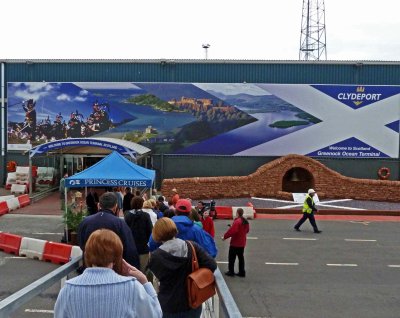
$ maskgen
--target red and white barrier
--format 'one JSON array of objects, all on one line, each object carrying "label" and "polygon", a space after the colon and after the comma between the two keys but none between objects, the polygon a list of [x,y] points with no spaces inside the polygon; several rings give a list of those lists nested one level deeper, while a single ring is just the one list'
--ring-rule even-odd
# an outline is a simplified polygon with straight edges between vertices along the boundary
[{"label": "red and white barrier", "polygon": [[14,195],[4,196],[0,197],[0,216],[10,212],[19,208],[25,207],[31,203],[29,195],[26,194],[15,197]]},{"label": "red and white barrier", "polygon": [[9,211],[9,212],[17,209],[20,208],[20,204],[18,198],[13,198],[11,199],[10,199],[6,201]]},{"label": "red and white barrier", "polygon": [[64,264],[70,261],[71,252],[72,250],[72,246],[67,244],[51,242],[49,240],[45,245],[43,255],[43,260],[45,261],[49,261],[56,264]]},{"label": "red and white barrier", "polygon": [[256,215],[254,208],[251,206],[237,207],[217,206],[215,207],[217,214],[217,219],[232,219],[236,218],[237,208],[242,208],[244,212],[243,217],[247,218],[248,219],[254,219]]},{"label": "red and white barrier", "polygon": [[47,241],[33,238],[23,237],[21,243],[20,249],[19,251],[19,255],[34,259],[42,260],[43,256],[44,248],[46,244]]},{"label": "red and white barrier", "polygon": [[23,195],[17,197],[19,198],[17,198],[19,202],[19,204],[21,208],[26,206],[30,204],[30,199],[29,195],[25,194]]},{"label": "red and white barrier", "polygon": [[11,187],[11,193],[14,194],[26,194],[28,191],[28,185],[26,184],[12,184]]},{"label": "red and white barrier", "polygon": [[15,197],[14,195],[8,195],[4,196],[0,196],[0,202],[4,202]]},{"label": "red and white barrier", "polygon": [[80,247],[78,246],[72,246],[72,248],[70,256],[70,260],[72,260],[74,258],[78,257],[82,255],[82,251]]},{"label": "red and white barrier", "polygon": [[0,202],[0,216],[5,214],[9,212],[8,206],[6,201],[2,201],[4,202]]},{"label": "red and white barrier", "polygon": [[232,211],[232,207],[221,206],[217,206],[215,207],[217,214],[217,219],[232,219],[233,214]]},{"label": "red and white barrier", "polygon": [[13,254],[17,256],[18,256],[22,238],[21,236],[8,233],[0,233],[0,250],[4,251],[4,252]]},{"label": "red and white barrier", "polygon": [[247,219],[254,219],[255,217],[255,209],[254,211],[253,207],[245,206],[247,207],[232,207],[232,217],[235,218],[236,216],[237,210],[238,208],[242,208],[244,213],[243,212],[243,217]]}]

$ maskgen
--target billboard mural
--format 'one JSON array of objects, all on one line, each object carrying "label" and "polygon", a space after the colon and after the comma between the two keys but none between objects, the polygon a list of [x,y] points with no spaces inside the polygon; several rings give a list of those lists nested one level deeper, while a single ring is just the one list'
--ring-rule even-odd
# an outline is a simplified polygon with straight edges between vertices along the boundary
[{"label": "billboard mural", "polygon": [[400,86],[317,85],[269,84],[183,83],[30,83],[8,83],[8,139],[9,149],[21,148],[65,138],[104,137],[120,138],[142,144],[150,148],[156,153],[236,155],[263,156],[280,156],[293,153],[319,157],[362,158],[399,158],[399,148]]}]

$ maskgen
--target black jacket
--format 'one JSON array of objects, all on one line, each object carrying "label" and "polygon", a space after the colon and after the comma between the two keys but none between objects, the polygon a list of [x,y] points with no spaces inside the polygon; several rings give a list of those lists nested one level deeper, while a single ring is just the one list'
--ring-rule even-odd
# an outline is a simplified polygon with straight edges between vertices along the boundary
[{"label": "black jacket", "polygon": [[144,212],[141,210],[128,210],[124,218],[132,232],[136,245],[139,254],[147,254],[149,251],[148,243],[152,230],[153,226],[149,214]]},{"label": "black jacket", "polygon": [[[188,299],[186,281],[187,276],[192,272],[192,251],[190,246],[188,246],[188,253],[187,257],[177,257],[159,248],[152,253],[148,267],[160,281],[160,287],[158,296],[163,312],[172,313],[184,312],[190,310],[187,299]],[[199,267],[204,267],[214,271],[217,267],[215,260],[200,246],[196,243],[192,242],[195,248],[199,264]]]},{"label": "black jacket", "polygon": [[86,243],[91,233],[99,229],[107,229],[111,230],[117,234],[120,238],[122,242],[123,246],[123,258],[130,264],[138,268],[140,268],[139,258],[135,243],[131,231],[125,221],[117,217],[109,210],[102,210],[95,214],[85,217],[81,223],[78,228],[78,241],[80,246],[83,252]]},{"label": "black jacket", "polygon": [[88,209],[89,214],[91,215],[97,213],[97,203],[100,201],[96,192],[92,193],[93,192],[89,192],[86,197],[86,205]]},{"label": "black jacket", "polygon": [[128,210],[131,210],[131,201],[133,197],[133,194],[130,192],[129,192],[125,194],[123,200],[123,210],[124,212]]}]

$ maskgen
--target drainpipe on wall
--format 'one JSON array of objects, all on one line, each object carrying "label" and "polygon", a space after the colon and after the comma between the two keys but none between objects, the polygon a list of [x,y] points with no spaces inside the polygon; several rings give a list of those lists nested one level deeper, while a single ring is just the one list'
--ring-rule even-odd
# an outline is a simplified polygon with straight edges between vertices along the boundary
[{"label": "drainpipe on wall", "polygon": [[5,63],[1,61],[1,119],[0,123],[1,131],[1,141],[0,139],[1,147],[1,161],[2,171],[0,171],[0,184],[4,184],[3,183],[5,179],[6,167],[6,132],[5,111]]}]

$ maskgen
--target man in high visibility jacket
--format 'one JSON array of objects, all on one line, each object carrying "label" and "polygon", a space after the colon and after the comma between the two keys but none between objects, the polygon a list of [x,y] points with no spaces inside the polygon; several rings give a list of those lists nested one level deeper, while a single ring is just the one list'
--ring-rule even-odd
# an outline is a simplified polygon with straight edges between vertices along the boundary
[{"label": "man in high visibility jacket", "polygon": [[319,230],[316,224],[314,214],[317,210],[314,202],[313,197],[315,193],[314,189],[309,189],[305,200],[303,204],[303,215],[302,217],[294,227],[295,231],[300,231],[300,227],[308,218],[314,230],[314,233],[319,233],[323,232]]}]

